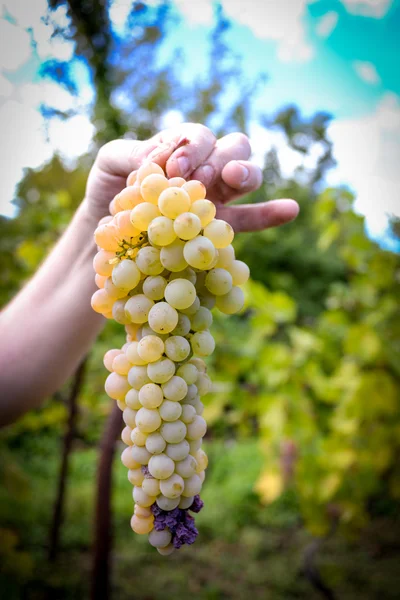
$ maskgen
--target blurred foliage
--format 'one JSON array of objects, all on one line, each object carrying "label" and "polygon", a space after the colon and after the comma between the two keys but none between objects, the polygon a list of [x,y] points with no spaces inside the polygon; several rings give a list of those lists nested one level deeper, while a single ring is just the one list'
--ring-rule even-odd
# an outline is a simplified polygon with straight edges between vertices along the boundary
[{"label": "blurred foliage", "polygon": [[[323,113],[305,119],[294,106],[261,118],[264,128],[282,131],[290,147],[304,158],[293,178],[283,178],[276,149],[265,154],[263,186],[245,199],[251,203],[282,197],[295,197],[302,209],[297,220],[286,227],[235,237],[236,256],[249,264],[253,278],[246,287],[246,309],[237,317],[215,316],[216,353],[209,362],[215,390],[206,400],[210,467],[204,493],[207,509],[198,517],[203,539],[195,551],[184,552],[166,566],[151,555],[159,576],[152,598],[165,598],[164,583],[178,596],[187,593],[187,576],[196,599],[264,597],[267,588],[273,598],[314,597],[302,579],[298,580],[300,550],[310,538],[300,527],[304,520],[312,534],[325,535],[335,522],[348,536],[373,528],[376,518],[395,518],[400,493],[399,444],[400,422],[400,319],[398,308],[400,277],[399,257],[382,250],[365,235],[363,220],[352,211],[353,197],[346,189],[324,189],[324,175],[332,163],[332,148],[326,134],[329,116]],[[66,421],[64,390],[0,434],[0,448],[5,458],[0,470],[0,535],[1,581],[10,598],[18,597],[9,581],[31,582],[27,598],[38,598],[43,580],[57,598],[84,597],[83,577],[87,576],[95,469],[95,448],[111,404],[103,391],[104,373],[102,357],[107,348],[120,346],[124,337],[120,326],[109,321],[93,348],[79,404],[79,418],[63,543],[70,555],[55,573],[43,561],[58,462],[57,442]],[[97,135],[93,152],[103,142],[124,134],[142,139],[154,134],[169,108],[180,110],[184,118],[209,124],[219,135],[239,129],[246,131],[251,113],[251,101],[265,80],[247,81],[237,58],[224,44],[224,33],[229,25],[220,9],[211,39],[209,76],[191,85],[180,83],[181,55],[169,68],[159,69],[160,45],[173,19],[168,2],[152,10],[136,1],[129,16],[131,34],[121,39],[111,32],[106,3],[68,1],[72,27],[56,33],[77,41],[77,56],[90,66],[96,97],[92,112]],[[18,190],[18,216],[11,221],[0,217],[0,302],[3,306],[35,271],[68,224],[84,194],[86,179],[94,154],[67,165],[57,155],[39,171],[28,170]],[[127,525],[131,510],[131,496],[124,469],[118,463],[114,499],[117,530],[116,568],[118,598],[128,598],[134,570],[145,569],[150,551],[143,542],[133,538]],[[363,576],[357,577],[350,566],[354,549],[331,547],[332,560],[326,567],[328,578],[342,590],[340,598],[355,598],[369,581],[372,599],[380,583],[370,571],[369,556],[358,556]],[[66,67],[53,62],[42,67],[45,77],[60,77]],[[395,583],[386,585],[382,598],[394,598]],[[66,75],[61,82],[73,92],[73,86]],[[144,586],[135,597],[147,597]],[[66,573],[72,579],[64,591]],[[391,580],[389,560],[385,578]],[[51,0],[51,7],[65,3]],[[345,561],[334,569],[334,561]]]}]

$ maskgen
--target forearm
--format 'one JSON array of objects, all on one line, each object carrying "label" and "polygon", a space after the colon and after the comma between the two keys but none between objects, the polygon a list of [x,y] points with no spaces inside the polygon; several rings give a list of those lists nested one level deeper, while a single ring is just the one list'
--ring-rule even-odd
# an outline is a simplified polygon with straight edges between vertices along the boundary
[{"label": "forearm", "polygon": [[105,320],[95,313],[90,306],[90,298],[95,288],[92,262],[96,249],[93,239],[93,232],[97,224],[88,211],[84,200],[67,230],[36,274],[3,312],[0,316],[1,345],[0,360],[1,397],[0,402],[0,426],[9,423],[25,411],[38,406],[43,399],[57,390],[73,372],[90,347]]}]

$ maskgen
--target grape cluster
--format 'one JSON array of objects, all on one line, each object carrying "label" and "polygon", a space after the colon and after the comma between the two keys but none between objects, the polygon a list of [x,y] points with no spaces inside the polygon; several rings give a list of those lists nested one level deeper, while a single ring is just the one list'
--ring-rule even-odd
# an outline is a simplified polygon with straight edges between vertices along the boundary
[{"label": "grape cluster", "polygon": [[207,427],[202,415],[204,408],[201,397],[209,392],[212,385],[203,359],[213,353],[215,342],[209,330],[213,320],[211,309],[215,306],[224,314],[232,314],[243,308],[244,296],[240,286],[249,278],[249,269],[243,262],[236,260],[232,242],[234,234],[230,224],[215,218],[215,205],[205,198],[206,190],[202,182],[180,178],[167,179],[162,168],[154,163],[147,163],[129,175],[126,188],[110,202],[110,215],[100,221],[94,235],[99,250],[94,259],[95,278],[98,289],[92,296],[92,309],[125,326],[127,337],[122,349],[111,349],[104,355],[104,365],[110,372],[105,384],[106,393],[119,404],[125,424],[121,437],[126,446],[120,458],[128,470],[128,478],[133,486],[134,512],[130,525],[137,534],[149,534],[149,542],[162,554],[168,554],[185,544],[194,543],[197,533],[191,512],[198,512],[202,506],[200,495],[208,460],[201,446]]}]

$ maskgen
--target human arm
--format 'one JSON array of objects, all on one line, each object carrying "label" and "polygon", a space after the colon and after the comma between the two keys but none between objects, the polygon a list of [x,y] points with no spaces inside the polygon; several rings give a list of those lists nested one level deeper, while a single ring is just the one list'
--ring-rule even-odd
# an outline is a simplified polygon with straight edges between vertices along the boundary
[{"label": "human arm", "polygon": [[[294,218],[297,213],[297,205],[292,201],[277,201],[262,205],[226,207],[226,202],[257,188],[261,183],[261,171],[249,162],[250,146],[244,135],[233,134],[217,141],[208,129],[199,125],[185,124],[180,127],[166,131],[145,142],[122,140],[112,142],[101,149],[89,176],[85,198],[63,236],[36,274],[3,312],[0,316],[1,341],[0,358],[1,387],[0,424],[9,423],[25,411],[38,406],[43,399],[55,391],[73,372],[90,347],[104,322],[103,318],[93,312],[90,305],[90,298],[95,289],[92,262],[96,249],[93,239],[93,233],[99,219],[107,213],[109,202],[125,185],[127,175],[146,160],[157,162],[165,168],[169,177],[179,175],[202,180],[208,189],[208,197],[217,204],[219,216],[231,222],[236,230],[252,230],[280,224]],[[179,147],[179,141],[186,137],[191,143]],[[188,160],[182,167],[181,158]]]}]

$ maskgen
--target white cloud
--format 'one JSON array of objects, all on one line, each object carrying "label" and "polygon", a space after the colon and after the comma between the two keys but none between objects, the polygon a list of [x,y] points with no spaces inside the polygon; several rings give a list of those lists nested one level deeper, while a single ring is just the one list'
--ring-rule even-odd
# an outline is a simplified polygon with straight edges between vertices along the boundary
[{"label": "white cloud", "polygon": [[375,66],[375,65],[369,62],[358,61],[353,62],[353,66],[356,72],[361,79],[365,82],[369,84],[375,85],[380,83],[380,78]]},{"label": "white cloud", "polygon": [[11,82],[7,79],[6,79],[2,73],[0,73],[0,97],[8,97],[12,94],[14,87]]},{"label": "white cloud", "polygon": [[2,68],[6,70],[13,71],[17,69],[24,64],[31,54],[30,36],[27,32],[5,20],[0,19],[0,69]]},{"label": "white cloud", "polygon": [[386,228],[388,215],[393,214],[400,215],[400,98],[390,93],[383,98],[373,114],[355,119],[346,119],[334,121],[329,128],[328,133],[334,144],[334,155],[337,161],[337,168],[328,175],[328,182],[333,185],[347,183],[356,193],[356,209],[366,216],[369,228],[373,234],[382,234]]},{"label": "white cloud", "polygon": [[41,104],[45,104],[57,110],[66,111],[73,109],[75,106],[75,98],[65,89],[56,83],[49,81],[42,81],[38,83],[29,83],[19,86],[18,90],[20,98],[25,105],[35,108],[39,108]]},{"label": "white cloud", "polygon": [[2,176],[0,180],[0,196],[1,200],[0,211],[4,214],[9,214],[10,208],[9,202],[13,199],[16,185],[23,175],[23,169],[27,167],[35,168],[51,157],[51,149],[46,143],[42,116],[35,110],[15,101],[10,100],[0,107],[0,128],[2,132],[2,143],[0,147],[0,163],[2,167]]},{"label": "white cloud", "polygon": [[87,117],[83,115],[77,115],[65,120],[54,118],[50,120],[48,130],[49,141],[53,151],[59,152],[67,159],[73,159],[83,154],[88,151],[94,135],[95,129],[93,125]]},{"label": "white cloud", "polygon": [[337,25],[339,16],[337,12],[331,11],[321,17],[318,22],[316,26],[316,31],[317,35],[323,38],[329,37]]},{"label": "white cloud", "polygon": [[275,40],[278,45],[278,58],[284,62],[293,61],[300,62],[308,60],[313,56],[313,49],[306,38],[304,23],[308,0],[281,0],[277,2],[270,0],[249,0],[245,3],[241,0],[221,0],[227,16],[244,25],[248,26],[257,38]]},{"label": "white cloud", "polygon": [[[14,100],[7,100],[0,108],[0,129],[2,133],[2,143],[0,147],[0,163],[2,167],[2,176],[0,180],[0,214],[13,216],[15,212],[11,202],[15,196],[15,190],[16,186],[23,176],[25,168],[37,168],[50,159],[54,152],[59,152],[67,159],[72,159],[87,151],[93,138],[94,128],[87,116],[78,115],[64,121],[54,118],[49,121],[47,133],[45,120],[36,109],[32,100],[30,104],[18,102]],[[32,90],[37,96],[38,91],[33,85]],[[26,87],[23,96],[29,91]]]},{"label": "white cloud", "polygon": [[[68,61],[72,58],[75,46],[75,42],[65,40],[61,37],[52,37],[54,29],[51,21],[48,25],[42,20],[48,13],[48,9],[46,0],[31,0],[29,3],[24,0],[3,0],[2,5],[5,10],[16,20],[17,26],[13,25],[12,52],[8,51],[9,55],[15,52],[14,47],[19,50],[21,43],[19,39],[22,35],[26,36],[28,43],[28,50],[26,51],[26,42],[23,48],[26,54],[25,59],[17,66],[20,66],[29,57],[31,52],[29,34],[24,30],[31,29],[36,46],[37,53],[41,59],[52,58],[64,61]],[[61,27],[68,25],[69,19],[64,6],[60,6],[57,10],[51,12],[51,20],[57,25]],[[4,23],[11,25],[8,21],[0,20],[0,28],[4,27]],[[1,47],[1,56],[4,56],[3,48]],[[0,29],[0,39],[3,37]],[[8,67],[13,70],[18,67]],[[19,36],[15,40],[14,36]]]},{"label": "white cloud", "polygon": [[[290,61],[301,62],[311,59],[313,55],[313,49],[306,38],[305,26],[306,6],[316,0],[254,0],[220,0],[227,17],[245,26],[249,27],[256,37],[276,41],[278,58],[286,63]],[[211,26],[214,20],[214,0],[175,0],[175,4],[189,24]],[[127,0],[114,0],[109,11],[114,25],[117,31],[122,30],[132,3]],[[148,0],[145,4],[156,5],[160,4],[162,0]]]},{"label": "white cloud", "polygon": [[393,4],[393,0],[341,0],[342,2],[350,13],[358,15],[379,18],[381,18],[385,16]]},{"label": "white cloud", "polygon": [[252,152],[252,161],[260,167],[264,167],[265,153],[274,148],[277,152],[281,173],[284,178],[288,178],[293,176],[299,167],[303,167],[306,169],[314,169],[318,160],[324,151],[322,147],[315,144],[313,151],[310,155],[305,157],[301,152],[295,150],[288,145],[286,136],[281,130],[267,130],[256,122],[251,122],[249,129],[249,137],[251,142]]}]

